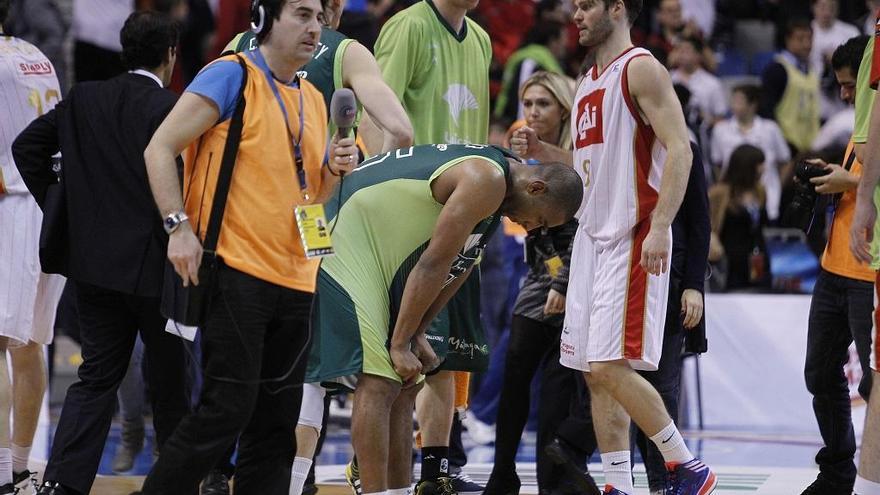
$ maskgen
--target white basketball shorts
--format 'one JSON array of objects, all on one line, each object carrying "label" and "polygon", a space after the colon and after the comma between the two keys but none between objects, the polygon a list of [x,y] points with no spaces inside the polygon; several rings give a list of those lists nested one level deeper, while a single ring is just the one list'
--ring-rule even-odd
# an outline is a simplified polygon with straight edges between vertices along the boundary
[{"label": "white basketball shorts", "polygon": [[590,363],[626,359],[634,370],[656,370],[661,356],[669,283],[669,270],[658,276],[650,275],[639,265],[642,245],[650,226],[647,220],[636,226],[630,234],[611,242],[598,243],[588,235],[583,228],[579,229],[574,239],[566,301],[565,321],[561,338],[560,361],[564,366],[581,371],[590,371]]}]

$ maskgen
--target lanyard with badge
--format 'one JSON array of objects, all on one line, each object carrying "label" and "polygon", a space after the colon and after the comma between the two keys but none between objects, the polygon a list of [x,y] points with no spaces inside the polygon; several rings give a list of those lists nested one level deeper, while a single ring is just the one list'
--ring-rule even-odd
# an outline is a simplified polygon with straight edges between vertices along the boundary
[{"label": "lanyard with badge", "polygon": [[[330,233],[326,219],[323,204],[303,204],[294,206],[295,221],[298,228],[303,248],[307,258],[328,256],[334,254]],[[293,87],[299,90],[299,128],[296,138],[290,127],[289,116],[274,77],[267,67],[263,67],[260,63],[284,117],[286,129],[293,146],[295,162],[295,170],[303,202],[307,202],[311,199],[309,194],[302,149],[302,142],[305,123],[304,115],[305,111],[303,93],[298,75],[294,78]]]}]

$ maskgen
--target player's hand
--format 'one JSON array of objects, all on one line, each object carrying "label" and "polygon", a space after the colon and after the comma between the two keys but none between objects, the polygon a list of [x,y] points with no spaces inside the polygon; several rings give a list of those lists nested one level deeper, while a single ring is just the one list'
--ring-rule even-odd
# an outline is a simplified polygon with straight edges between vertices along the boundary
[{"label": "player's hand", "polygon": [[416,380],[422,369],[422,364],[413,352],[409,349],[409,342],[404,348],[392,346],[390,350],[390,355],[393,367],[395,371],[401,378],[404,383],[404,387],[410,386]]},{"label": "player's hand", "polygon": [[669,263],[669,257],[670,235],[668,228],[656,228],[651,226],[649,232],[642,245],[642,250],[640,264],[650,275],[659,275],[667,271]]},{"label": "player's hand", "polygon": [[703,298],[701,293],[694,289],[685,289],[682,294],[681,303],[681,313],[683,317],[683,327],[688,330],[697,326],[702,318],[703,312]]},{"label": "player's hand", "polygon": [[330,148],[330,156],[328,166],[332,174],[339,175],[343,175],[349,173],[356,168],[358,164],[359,152],[355,142],[355,138],[351,136],[344,138],[340,138],[337,132],[334,136]]},{"label": "player's hand", "polygon": [[543,144],[538,137],[535,131],[531,128],[527,126],[523,126],[515,131],[510,139],[510,145],[513,152],[525,159],[536,158],[541,151]]},{"label": "player's hand", "polygon": [[169,238],[167,254],[169,260],[173,265],[177,273],[182,279],[184,287],[188,287],[190,281],[195,285],[199,285],[198,272],[202,257],[202,246],[198,238],[193,231],[188,222],[183,222],[175,231],[170,234]]},{"label": "player's hand", "polygon": [[816,191],[821,194],[833,194],[847,191],[857,186],[858,182],[858,178],[839,165],[835,164],[828,164],[818,158],[814,160],[809,160],[811,164],[821,167],[830,172],[826,175],[812,178],[810,181],[816,187]]},{"label": "player's hand", "polygon": [[544,314],[547,315],[559,314],[564,313],[565,309],[566,296],[553,289],[550,289],[544,308]]},{"label": "player's hand", "polygon": [[421,373],[429,373],[435,369],[440,364],[440,360],[427,340],[424,334],[420,333],[413,337],[411,344],[412,352],[420,362],[422,366]]},{"label": "player's hand", "polygon": [[874,226],[877,218],[877,212],[871,196],[865,198],[861,193],[858,197],[850,231],[850,249],[855,258],[864,263],[872,263],[872,258],[870,246],[873,239]]}]

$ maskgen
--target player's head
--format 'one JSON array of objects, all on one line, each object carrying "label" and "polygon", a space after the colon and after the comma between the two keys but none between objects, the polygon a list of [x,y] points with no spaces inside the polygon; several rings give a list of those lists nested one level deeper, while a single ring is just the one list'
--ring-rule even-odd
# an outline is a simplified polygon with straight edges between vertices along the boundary
[{"label": "player's head", "polygon": [[322,0],[322,5],[324,17],[324,24],[333,29],[338,29],[339,25],[341,21],[341,17],[347,3],[347,0]]},{"label": "player's head", "polygon": [[801,18],[791,19],[786,25],[784,32],[784,48],[803,61],[808,60],[812,47],[812,41],[813,33],[811,24],[809,20]]},{"label": "player's head", "polygon": [[832,56],[831,64],[835,74],[837,81],[840,86],[840,98],[844,101],[850,104],[855,104],[856,88],[856,81],[864,51],[870,38],[868,35],[862,35],[850,39],[836,49]]},{"label": "player's head", "polygon": [[640,13],[642,8],[642,0],[574,0],[575,11],[573,18],[576,25],[579,30],[579,43],[583,46],[590,48],[595,47],[603,43],[616,29],[629,30]]},{"label": "player's head", "polygon": [[760,95],[760,90],[759,86],[752,84],[741,84],[733,88],[731,98],[731,109],[734,116],[738,118],[752,118],[757,112]]},{"label": "player's head", "polygon": [[251,13],[252,29],[256,34],[258,44],[272,48],[289,57],[299,66],[303,65],[311,59],[319,39],[324,16],[320,0],[253,0]]},{"label": "player's head", "polygon": [[2,31],[2,24],[6,21],[10,8],[10,0],[0,0],[0,31]]},{"label": "player's head", "polygon": [[512,185],[507,197],[501,207],[501,213],[528,230],[543,227],[553,227],[561,225],[573,218],[581,204],[584,189],[581,179],[571,166],[560,163],[550,162],[532,166],[524,165],[518,162],[511,162]]},{"label": "player's head", "polygon": [[571,134],[569,130],[569,126],[573,101],[573,88],[574,82],[566,76],[549,72],[537,71],[522,84],[520,92],[520,99],[527,125],[535,130],[542,140],[546,140],[564,149],[569,149],[571,145]]},{"label": "player's head", "polygon": [[170,81],[171,75],[176,57],[176,49],[179,39],[179,32],[177,26],[168,16],[150,11],[139,11],[131,14],[126,20],[120,33],[120,40],[122,47],[122,62],[128,70],[143,69],[151,71],[162,69],[160,77],[166,86]]}]

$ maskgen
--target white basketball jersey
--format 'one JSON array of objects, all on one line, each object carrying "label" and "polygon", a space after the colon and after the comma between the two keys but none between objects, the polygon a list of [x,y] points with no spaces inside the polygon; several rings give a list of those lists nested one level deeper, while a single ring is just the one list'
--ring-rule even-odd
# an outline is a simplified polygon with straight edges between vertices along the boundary
[{"label": "white basketball jersey", "polygon": [[56,73],[52,64],[40,50],[26,41],[12,37],[0,35],[0,106],[3,110],[0,119],[0,193],[15,194],[24,194],[28,192],[15,166],[11,152],[12,143],[19,133],[35,119],[53,108],[62,97]]},{"label": "white basketball jersey", "polygon": [[644,123],[629,92],[627,78],[627,65],[633,58],[652,55],[646,49],[633,47],[624,52],[599,74],[595,64],[579,82],[572,114],[572,128],[574,165],[585,185],[584,199],[577,215],[581,226],[597,243],[602,244],[614,241],[629,233],[641,221],[648,217],[656,205],[666,150],[656,139],[652,128]]}]

